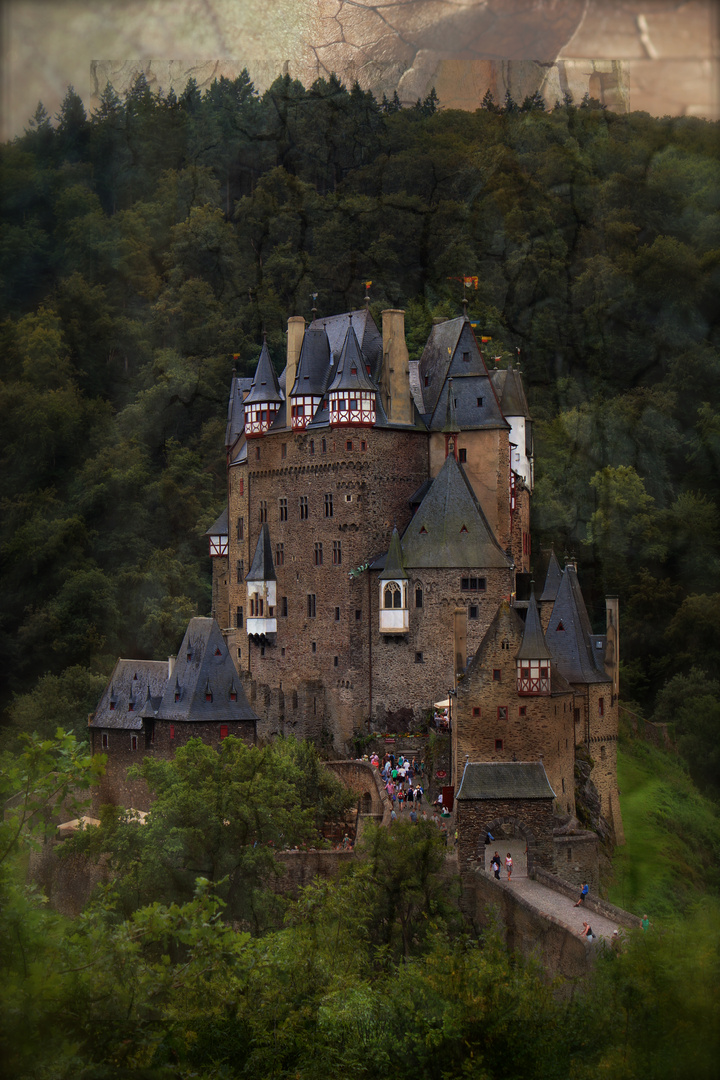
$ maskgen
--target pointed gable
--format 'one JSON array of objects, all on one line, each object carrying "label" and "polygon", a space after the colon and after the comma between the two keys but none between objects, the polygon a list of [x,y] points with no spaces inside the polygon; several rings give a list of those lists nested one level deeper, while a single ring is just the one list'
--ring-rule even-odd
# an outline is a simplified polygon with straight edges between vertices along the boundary
[{"label": "pointed gable", "polygon": [[550,558],[548,564],[543,591],[539,602],[555,602],[562,577],[562,571],[553,549],[551,551]]},{"label": "pointed gable", "polygon": [[245,399],[244,405],[259,403],[280,403],[283,399],[280,389],[278,379],[271,361],[266,339],[263,344],[250,391]]},{"label": "pointed gable", "polygon": [[405,567],[509,568],[513,561],[499,546],[463,472],[453,456],[449,455],[403,535],[402,546]]},{"label": "pointed gable", "polygon": [[539,660],[551,658],[551,653],[546,644],[541,624],[538,606],[533,592],[531,592],[524,628],[522,644],[516,655],[517,660]]},{"label": "pointed gable", "polygon": [[553,659],[561,675],[571,683],[594,683],[611,681],[609,676],[596,667],[592,653],[592,630],[575,569],[569,564],[563,572],[545,638]]},{"label": "pointed gable", "polygon": [[[193,618],[188,625],[176,663],[173,679],[168,680],[157,714],[157,719],[179,722],[258,720],[257,715],[250,706],[238,679],[237,673],[221,632],[215,620],[210,618]],[[180,697],[176,702],[176,684],[180,689]]]},{"label": "pointed gable", "polygon": [[514,659],[516,650],[520,645],[524,629],[523,623],[515,608],[511,606],[507,600],[502,600],[496,613],[468,666],[466,674],[467,686],[471,685],[474,678],[482,674],[485,667],[485,657],[488,649],[493,650],[495,642],[499,639],[507,639],[510,645],[507,653],[508,663],[514,667]]},{"label": "pointed gable", "polygon": [[246,581],[275,581],[276,577],[268,524],[263,522],[250,569],[246,577]]},{"label": "pointed gable", "polygon": [[427,416],[433,414],[440,399],[452,358],[465,322],[464,318],[460,317],[433,325],[418,366],[418,380],[422,389],[422,397]]}]

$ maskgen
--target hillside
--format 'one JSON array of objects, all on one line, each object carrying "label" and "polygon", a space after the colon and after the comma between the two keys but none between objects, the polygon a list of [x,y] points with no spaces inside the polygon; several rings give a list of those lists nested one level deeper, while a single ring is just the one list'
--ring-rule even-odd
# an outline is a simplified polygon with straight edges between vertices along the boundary
[{"label": "hillside", "polygon": [[717,804],[698,792],[681,760],[673,754],[632,736],[626,730],[618,748],[618,778],[621,806],[627,842],[624,847],[616,849],[613,861],[614,880],[609,890],[609,900],[639,915],[647,913],[652,920],[667,921],[683,915],[705,895],[717,897],[720,893],[720,812]]}]

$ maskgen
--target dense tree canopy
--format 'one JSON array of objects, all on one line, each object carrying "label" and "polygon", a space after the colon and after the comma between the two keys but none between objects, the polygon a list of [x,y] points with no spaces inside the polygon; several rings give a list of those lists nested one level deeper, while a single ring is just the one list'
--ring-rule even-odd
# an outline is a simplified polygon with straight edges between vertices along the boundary
[{"label": "dense tree canopy", "polygon": [[203,95],[191,81],[182,93],[157,94],[141,75],[122,98],[108,85],[91,116],[70,87],[54,124],[39,105],[23,136],[0,148],[0,291],[7,316],[1,327],[0,404],[5,421],[0,436],[0,604],[6,704],[43,676],[81,665],[90,676],[107,671],[116,654],[155,656],[174,650],[188,616],[209,608],[209,577],[203,535],[224,501],[222,433],[230,369],[252,373],[263,328],[275,363],[282,367],[287,315],[308,313],[316,292],[320,311],[330,314],[360,304],[369,280],[374,315],[387,306],[406,308],[410,355],[417,356],[434,317],[458,312],[464,274],[478,276],[469,296],[469,316],[489,342],[488,363],[520,357],[535,421],[538,484],[533,502],[534,545],[576,554],[594,617],[600,616],[604,591],[620,592],[625,694],[649,712],[669,675],[715,670],[712,651],[677,646],[686,613],[720,590],[718,288],[720,281],[718,124],[695,119],[612,114],[591,101],[485,103],[474,114],[441,109],[434,94],[410,110],[341,84],[333,75],[306,88],[285,75],[259,96],[245,73],[233,81],[222,77]]}]

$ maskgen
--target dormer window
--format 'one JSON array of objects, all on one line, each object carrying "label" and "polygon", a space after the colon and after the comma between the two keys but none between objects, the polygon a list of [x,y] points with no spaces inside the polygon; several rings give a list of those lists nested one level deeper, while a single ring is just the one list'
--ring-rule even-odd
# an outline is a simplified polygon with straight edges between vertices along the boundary
[{"label": "dormer window", "polygon": [[517,667],[517,693],[524,695],[550,695],[550,668],[548,659],[520,659],[516,661]]}]

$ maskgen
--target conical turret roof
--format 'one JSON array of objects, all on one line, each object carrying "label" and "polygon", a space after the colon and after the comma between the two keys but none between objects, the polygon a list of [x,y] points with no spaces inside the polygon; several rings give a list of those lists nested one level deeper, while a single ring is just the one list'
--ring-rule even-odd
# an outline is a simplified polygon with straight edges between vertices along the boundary
[{"label": "conical turret roof", "polygon": [[555,602],[562,577],[562,571],[555,555],[554,550],[552,550],[548,564],[543,592],[540,598],[540,602]]},{"label": "conical turret roof", "polygon": [[325,392],[329,380],[334,370],[330,362],[330,346],[328,336],[324,328],[317,328],[313,325],[305,331],[297,367],[295,382],[290,391],[290,396],[322,396]]},{"label": "conical turret roof", "polygon": [[250,569],[246,577],[246,581],[263,581],[276,580],[276,577],[268,524],[263,522]]},{"label": "conical turret roof", "polygon": [[491,378],[497,394],[502,412],[505,417],[524,417],[530,420],[530,415],[521,374],[509,363],[507,369],[499,369],[491,373]]},{"label": "conical turret roof", "polygon": [[402,551],[399,534],[397,528],[394,528],[388,553],[386,557],[384,569],[380,575],[380,580],[398,580],[407,579],[408,576],[404,568]]},{"label": "conical turret roof", "polygon": [[571,683],[587,683],[610,682],[610,678],[596,666],[592,652],[592,629],[578,580],[576,571],[572,565],[568,565],[563,572],[545,638],[559,672]]},{"label": "conical turret roof", "polygon": [[244,405],[260,402],[274,402],[281,403],[283,399],[280,389],[278,379],[271,361],[266,339],[262,347],[251,389],[245,400]]},{"label": "conical turret roof", "polygon": [[533,592],[531,592],[525,623],[522,644],[516,655],[517,660],[530,660],[551,659],[551,653],[547,646],[541,624],[538,606]]},{"label": "conical turret roof", "polygon": [[338,369],[334,379],[328,389],[329,393],[340,391],[359,390],[377,392],[377,386],[367,373],[365,364],[352,323],[350,323],[347,332],[338,363]]}]

